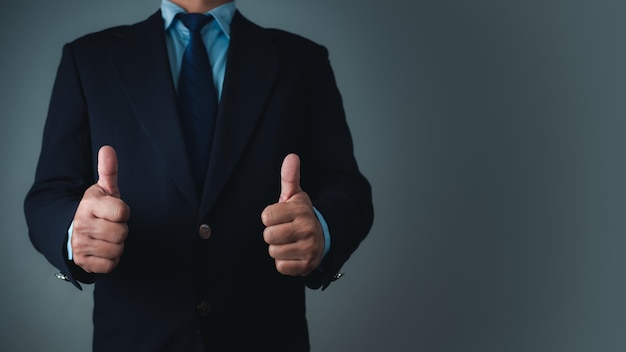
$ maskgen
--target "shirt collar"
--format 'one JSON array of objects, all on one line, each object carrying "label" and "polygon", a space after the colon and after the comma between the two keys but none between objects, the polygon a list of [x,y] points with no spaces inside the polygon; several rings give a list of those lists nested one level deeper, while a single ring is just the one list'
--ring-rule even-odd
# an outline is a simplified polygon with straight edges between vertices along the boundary
[{"label": "shirt collar", "polygon": [[[230,27],[236,8],[235,1],[232,1],[215,8],[204,14],[207,15],[212,15],[219,25],[226,36],[230,39]],[[170,28],[175,21],[175,16],[179,13],[185,13],[184,9],[169,0],[162,0],[161,5],[161,11],[165,26],[166,31]]]}]

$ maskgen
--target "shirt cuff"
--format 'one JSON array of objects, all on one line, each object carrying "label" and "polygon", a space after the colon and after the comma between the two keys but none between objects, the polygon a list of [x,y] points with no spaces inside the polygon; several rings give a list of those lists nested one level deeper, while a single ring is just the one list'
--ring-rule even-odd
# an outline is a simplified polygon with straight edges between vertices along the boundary
[{"label": "shirt cuff", "polygon": [[74,222],[72,221],[68,230],[68,234],[67,247],[68,260],[71,261],[73,260],[73,256],[71,242],[72,237],[73,229]]},{"label": "shirt cuff", "polygon": [[321,258],[324,258],[330,249],[331,241],[328,225],[321,213],[314,207],[313,208],[314,212],[323,229],[324,241],[324,246],[323,257]]}]

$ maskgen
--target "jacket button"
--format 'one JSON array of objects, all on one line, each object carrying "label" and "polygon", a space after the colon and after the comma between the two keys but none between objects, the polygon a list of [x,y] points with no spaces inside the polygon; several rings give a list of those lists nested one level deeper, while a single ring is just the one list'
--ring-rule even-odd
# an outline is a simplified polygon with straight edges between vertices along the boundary
[{"label": "jacket button", "polygon": [[202,224],[199,229],[199,237],[205,240],[210,238],[211,236],[212,231],[209,225],[205,224]]},{"label": "jacket button", "polygon": [[197,306],[196,308],[198,313],[201,317],[206,317],[211,314],[211,313],[213,309],[212,305],[206,300],[202,300]]}]

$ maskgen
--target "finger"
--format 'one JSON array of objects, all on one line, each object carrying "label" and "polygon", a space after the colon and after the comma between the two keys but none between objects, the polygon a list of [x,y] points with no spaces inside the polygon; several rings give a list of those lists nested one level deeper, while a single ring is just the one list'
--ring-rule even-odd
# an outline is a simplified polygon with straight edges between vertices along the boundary
[{"label": "finger", "polygon": [[294,195],[302,191],[300,184],[300,159],[297,154],[293,154],[293,153],[286,156],[283,161],[281,169],[281,191],[279,199],[279,202],[285,202],[289,199]]},{"label": "finger", "polygon": [[85,257],[77,258],[73,261],[88,273],[98,273],[100,274],[109,273],[115,269],[119,262],[119,258],[113,259],[114,260],[93,256],[87,256]]},{"label": "finger", "polygon": [[263,232],[264,241],[268,244],[273,245],[283,245],[296,242],[303,237],[295,231],[294,223],[284,223],[282,224],[275,225],[268,227],[266,227]]},{"label": "finger", "polygon": [[112,222],[119,223],[127,222],[130,216],[130,209],[126,203],[121,200],[117,198],[109,197],[101,197],[96,204],[90,205],[90,211],[93,216],[99,219],[107,220]]},{"label": "finger", "polygon": [[118,186],[118,159],[115,150],[110,146],[104,146],[100,148],[98,155],[98,180],[97,184],[105,190],[110,195],[119,198],[120,194]]},{"label": "finger", "polygon": [[268,252],[270,257],[278,261],[279,260],[288,261],[286,260],[298,261],[305,260],[301,257],[301,253],[297,249],[295,244],[291,244],[289,245],[270,245],[268,248]]},{"label": "finger", "polygon": [[266,207],[263,211],[261,215],[262,222],[266,226],[271,226],[284,223],[290,222],[294,220],[297,214],[297,209],[294,209],[294,203],[276,203]]},{"label": "finger", "polygon": [[268,247],[268,250],[271,257],[278,260],[299,260],[312,261],[321,256],[324,247],[319,247],[318,243],[312,240],[300,240],[295,242],[277,245],[271,243]]},{"label": "finger", "polygon": [[[128,235],[128,225],[125,223],[116,223],[101,219],[93,219],[89,224],[90,227],[86,228],[81,222],[75,222],[75,231],[78,235],[77,239],[95,239],[104,241],[115,244],[120,244],[124,242]],[[71,239],[74,240],[74,235]]]},{"label": "finger", "polygon": [[111,243],[106,241],[90,238],[82,238],[76,240],[75,242],[73,237],[72,239],[72,247],[74,258],[89,257],[95,257],[113,260],[122,256],[124,249],[124,243]]},{"label": "finger", "polygon": [[314,257],[314,253],[312,248],[310,244],[306,244],[297,242],[299,243],[291,243],[280,245],[272,245],[268,246],[268,252],[271,257],[277,260],[309,260]]},{"label": "finger", "polygon": [[284,275],[295,276],[305,276],[311,273],[315,268],[311,263],[303,260],[275,260],[275,266],[277,271]]},{"label": "finger", "polygon": [[306,192],[300,192],[289,199],[289,202],[275,203],[267,206],[261,214],[261,220],[265,226],[270,226],[282,223],[290,222],[301,216],[308,217],[315,216],[309,196]]}]

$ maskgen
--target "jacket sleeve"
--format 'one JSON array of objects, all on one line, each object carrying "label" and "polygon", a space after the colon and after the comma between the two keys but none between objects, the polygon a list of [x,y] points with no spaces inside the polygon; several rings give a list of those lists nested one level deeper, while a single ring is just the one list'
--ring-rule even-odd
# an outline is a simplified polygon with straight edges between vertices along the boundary
[{"label": "jacket sleeve", "polygon": [[89,283],[94,279],[73,263],[67,260],[67,232],[84,191],[94,183],[94,168],[90,142],[86,103],[82,92],[80,79],[70,43],[64,47],[52,94],[45,126],[41,150],[34,183],[25,199],[24,208],[30,239],[36,249],[46,257],[49,262],[62,272],[61,276],[81,289],[78,281]]},{"label": "jacket sleeve", "polygon": [[[319,55],[312,62],[310,119],[308,161],[311,168],[302,171],[309,180],[303,180],[303,185],[311,197],[314,205],[324,217],[330,230],[331,244],[330,250],[321,264],[320,269],[305,278],[305,282],[309,288],[325,288],[333,281],[339,277],[339,271],[370,230],[373,220],[373,210],[371,188],[369,183],[359,170],[353,151],[353,143],[346,120],[341,97],[331,67],[326,49],[320,46]],[[303,169],[307,163],[303,162]]]}]

